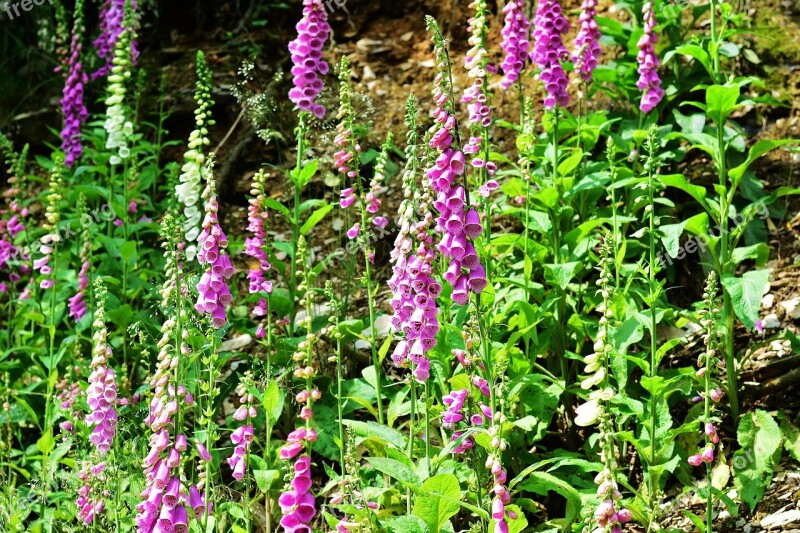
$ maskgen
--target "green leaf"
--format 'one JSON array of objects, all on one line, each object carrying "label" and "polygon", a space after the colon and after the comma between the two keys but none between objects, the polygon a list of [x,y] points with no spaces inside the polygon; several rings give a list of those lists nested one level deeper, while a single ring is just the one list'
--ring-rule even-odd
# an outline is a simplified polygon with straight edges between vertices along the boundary
[{"label": "green leaf", "polygon": [[728,293],[731,299],[735,313],[748,329],[753,329],[758,319],[761,301],[769,276],[769,270],[747,271],[741,278],[730,274],[723,275],[722,280],[723,287]]},{"label": "green leaf", "polygon": [[671,60],[673,56],[678,55],[690,56],[699,62],[706,70],[710,77],[714,77],[714,75],[711,60],[705,49],[697,45],[689,44],[684,44],[668,52],[664,56],[663,63],[666,64]]},{"label": "green leaf", "polygon": [[775,420],[766,412],[761,409],[745,414],[740,422],[737,434],[737,439],[741,447],[734,455],[732,463],[734,471],[734,483],[739,493],[740,499],[748,505],[752,511],[763,496],[770,483],[773,471],[774,456],[780,447],[782,437],[780,428]]},{"label": "green leaf", "polygon": [[430,531],[426,523],[419,517],[412,515],[404,515],[390,518],[385,522],[389,533],[427,533]]},{"label": "green leaf", "polygon": [[405,464],[398,460],[389,458],[377,457],[370,457],[367,460],[375,469],[399,481],[414,485],[420,485],[420,480],[415,471]]},{"label": "green leaf", "polygon": [[51,430],[48,430],[39,438],[36,444],[37,449],[43,454],[49,454],[50,450],[51,452],[55,446],[55,438],[54,438]]},{"label": "green leaf", "polygon": [[344,425],[349,426],[356,436],[362,437],[362,440],[368,438],[376,438],[390,444],[400,450],[404,450],[406,443],[405,437],[397,431],[373,421],[365,422],[350,420],[343,420]]},{"label": "green leaf", "polygon": [[285,399],[285,394],[282,389],[278,385],[276,381],[270,380],[264,392],[262,402],[265,411],[269,416],[270,423],[273,427],[278,419],[279,419],[284,407]]},{"label": "green leaf", "polygon": [[285,206],[276,200],[272,198],[264,198],[264,205],[271,210],[276,211],[280,213],[288,220],[291,218],[289,209]]},{"label": "green leaf", "polygon": [[572,485],[548,472],[534,471],[529,473],[527,478],[520,488],[546,497],[550,491],[555,491],[567,500],[567,508],[565,520],[569,524],[577,515],[581,508],[581,495]]},{"label": "green leaf", "polygon": [[661,176],[662,183],[670,187],[676,188],[685,192],[698,202],[707,212],[708,210],[706,200],[707,192],[705,188],[700,186],[694,185],[688,182],[683,174],[673,174]]},{"label": "green leaf", "polygon": [[440,474],[430,478],[423,483],[414,505],[413,514],[424,521],[432,533],[439,533],[446,522],[457,513],[460,507],[461,491],[458,480],[454,474]]},{"label": "green leaf", "polygon": [[319,223],[333,208],[333,204],[327,204],[318,208],[314,211],[300,228],[300,233],[305,235]]},{"label": "green leaf", "polygon": [[280,476],[280,472],[276,470],[253,470],[253,474],[257,485],[261,492],[265,493],[271,489]]},{"label": "green leaf", "polygon": [[664,225],[660,227],[662,234],[661,240],[670,257],[675,258],[679,254],[680,246],[680,240],[688,220],[683,220],[685,221],[675,224]]},{"label": "green leaf", "polygon": [[745,247],[739,247],[733,250],[731,256],[731,260],[734,265],[739,265],[742,261],[750,259],[755,260],[757,266],[764,266],[768,260],[770,249],[766,243],[760,243]]},{"label": "green leaf", "polygon": [[302,168],[297,178],[297,182],[300,189],[304,188],[317,172],[319,162],[318,160],[314,160]]},{"label": "green leaf", "polygon": [[725,123],[730,114],[735,110],[738,99],[740,95],[740,89],[738,85],[733,85],[728,84],[724,85],[712,85],[706,89],[706,103],[707,107],[706,111],[709,116],[716,124]]},{"label": "green leaf", "polygon": [[728,174],[730,179],[733,184],[737,184],[741,179],[746,171],[753,162],[774,149],[786,145],[799,143],[798,139],[783,139],[781,140],[761,140],[751,147],[748,153],[748,156],[743,163],[729,170]]},{"label": "green leaf", "polygon": [[570,157],[561,162],[558,166],[558,174],[563,177],[567,176],[575,170],[582,160],[584,155],[582,149],[576,149]]},{"label": "green leaf", "polygon": [[551,284],[559,287],[564,290],[573,278],[580,264],[579,262],[568,262],[570,263],[548,264],[544,264],[543,266],[545,270],[545,279]]},{"label": "green leaf", "polygon": [[779,448],[781,444],[782,434],[779,426],[772,416],[765,411],[759,409],[743,416],[739,424],[737,435],[737,440],[742,448],[752,450],[753,465],[760,471],[771,471],[773,464],[773,455]]}]

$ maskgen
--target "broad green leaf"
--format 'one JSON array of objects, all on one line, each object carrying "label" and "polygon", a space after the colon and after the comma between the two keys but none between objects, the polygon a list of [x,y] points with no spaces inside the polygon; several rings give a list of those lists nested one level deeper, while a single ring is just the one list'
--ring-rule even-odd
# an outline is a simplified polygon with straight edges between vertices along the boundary
[{"label": "broad green leaf", "polygon": [[737,439],[741,448],[735,452],[732,463],[734,471],[734,483],[739,493],[740,499],[748,505],[752,511],[763,496],[772,476],[774,456],[780,447],[782,437],[780,428],[775,420],[766,412],[761,409],[745,414],[739,424]]},{"label": "broad green leaf", "polygon": [[422,485],[414,505],[413,514],[423,520],[427,525],[431,533],[439,533],[447,521],[458,512],[460,507],[461,491],[458,480],[454,474],[439,474],[428,479]]},{"label": "broad green leaf", "polygon": [[551,284],[559,287],[564,290],[574,277],[580,265],[580,262],[568,262],[570,263],[550,264],[543,265],[545,272],[545,279]]},{"label": "broad green leaf", "polygon": [[706,103],[707,107],[706,111],[709,117],[716,123],[725,123],[730,114],[735,110],[738,99],[740,95],[740,89],[738,85],[712,85],[706,89]]},{"label": "broad green leaf", "polygon": [[271,489],[280,476],[280,472],[276,470],[253,470],[253,475],[260,491],[265,493]]},{"label": "broad green leaf", "polygon": [[429,533],[430,530],[428,526],[422,519],[417,516],[411,515],[404,515],[390,518],[385,522],[389,533]]},{"label": "broad green leaf", "polygon": [[678,256],[680,248],[680,240],[688,220],[685,220],[679,223],[664,225],[659,228],[662,233],[661,239],[666,250],[670,257],[674,258]]},{"label": "broad green leaf", "polygon": [[714,75],[711,60],[705,49],[697,45],[691,44],[684,44],[672,50],[671,50],[664,55],[663,63],[666,64],[676,55],[690,56],[699,62],[706,70],[710,77],[714,77]]},{"label": "broad green leaf", "polygon": [[538,471],[534,471],[529,473],[527,478],[520,488],[524,490],[545,496],[551,491],[555,491],[567,500],[567,507],[565,521],[569,524],[576,516],[581,508],[581,498],[580,494],[574,487],[564,480],[547,472]]},{"label": "broad green leaf", "polygon": [[364,422],[352,420],[343,420],[344,424],[350,428],[357,437],[362,437],[362,441],[367,438],[377,438],[391,445],[400,450],[404,450],[406,443],[405,437],[397,431],[373,421]]},{"label": "broad green leaf", "polygon": [[708,210],[706,200],[707,192],[705,188],[700,186],[689,183],[682,174],[674,174],[661,176],[662,183],[670,187],[676,188],[685,192],[698,202],[707,212]]},{"label": "broad green leaf", "polygon": [[762,140],[758,142],[750,148],[746,160],[741,164],[729,170],[728,175],[733,184],[737,184],[741,179],[746,171],[754,161],[776,148],[791,144],[796,144],[800,141],[796,139],[784,139],[780,140]]},{"label": "broad green leaf", "polygon": [[298,184],[301,190],[304,188],[317,172],[319,161],[317,160],[313,160],[302,168],[297,179]]},{"label": "broad green leaf", "polygon": [[558,166],[558,174],[563,177],[567,176],[575,170],[582,160],[584,155],[582,149],[576,149],[569,157],[561,162]]},{"label": "broad green leaf", "polygon": [[288,220],[291,218],[289,209],[285,206],[279,202],[272,198],[264,198],[264,205],[271,210],[276,211],[280,213]]},{"label": "broad green leaf", "polygon": [[376,469],[392,478],[408,484],[416,485],[420,485],[420,480],[414,470],[405,464],[395,459],[379,457],[371,457],[366,460]]},{"label": "broad green leaf", "polygon": [[333,204],[327,204],[318,208],[314,211],[300,228],[300,233],[305,235],[319,223],[333,208]]},{"label": "broad green leaf", "polygon": [[731,260],[734,265],[739,265],[742,261],[750,259],[755,260],[757,266],[764,266],[768,259],[770,250],[768,245],[765,243],[759,243],[757,244],[745,247],[739,247],[733,250],[731,256]]},{"label": "broad green leaf", "polygon": [[727,273],[722,278],[723,286],[730,296],[735,313],[746,327],[752,330],[758,319],[761,301],[769,276],[769,270],[747,271],[741,278]]},{"label": "broad green leaf", "polygon": [[262,404],[263,404],[265,411],[269,416],[270,424],[274,426],[275,422],[279,419],[284,407],[285,395],[284,391],[278,385],[276,381],[270,380],[264,392]]}]

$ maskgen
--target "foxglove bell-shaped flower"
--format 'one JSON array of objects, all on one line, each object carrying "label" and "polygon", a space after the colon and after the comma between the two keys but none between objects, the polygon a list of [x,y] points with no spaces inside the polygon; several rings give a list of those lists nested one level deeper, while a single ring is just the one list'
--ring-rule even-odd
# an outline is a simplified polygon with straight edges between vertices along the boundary
[{"label": "foxglove bell-shaped flower", "polygon": [[200,265],[207,265],[208,269],[202,276],[197,285],[199,295],[194,308],[200,313],[210,315],[212,326],[217,329],[222,327],[227,321],[225,308],[231,303],[232,298],[227,281],[234,273],[234,269],[229,258],[225,252],[228,242],[225,234],[220,227],[218,219],[218,203],[215,190],[216,184],[210,169],[207,179],[207,184],[202,196],[206,199],[205,208],[205,217],[202,225],[203,229],[198,238],[198,247],[197,258]]},{"label": "foxglove bell-shaped flower", "polygon": [[289,92],[289,98],[300,110],[312,112],[317,118],[322,119],[325,114],[325,107],[315,102],[317,97],[324,87],[323,78],[329,70],[329,64],[322,59],[322,51],[330,33],[330,27],[327,21],[327,12],[322,0],[303,0],[303,16],[296,26],[298,37],[289,44],[289,49],[293,65],[291,72],[294,86]]},{"label": "foxglove bell-shaped flower", "polygon": [[640,105],[641,112],[647,113],[654,109],[663,98],[665,93],[661,86],[661,80],[658,73],[660,62],[655,52],[655,45],[658,41],[658,36],[655,32],[656,20],[653,1],[646,1],[643,7],[644,32],[637,44],[639,51],[637,55],[639,78],[637,86],[643,93]]},{"label": "foxglove bell-shaped flower", "polygon": [[571,28],[563,13],[559,0],[539,0],[535,18],[533,23],[534,29],[533,35],[534,45],[531,58],[540,68],[539,78],[544,85],[548,95],[544,101],[545,108],[552,109],[557,105],[566,106],[570,100],[566,90],[569,83],[560,62],[568,57],[568,52],[563,42],[563,35]]},{"label": "foxglove bell-shaped flower", "polygon": [[504,75],[500,85],[507,90],[513,83],[517,82],[522,71],[530,55],[530,22],[525,14],[525,0],[510,0],[502,10],[505,16],[503,29],[501,33],[503,38],[502,45],[505,57],[501,67]]},{"label": "foxglove bell-shaped flower", "polygon": [[60,102],[64,119],[64,125],[61,133],[62,139],[62,149],[65,153],[64,165],[70,169],[81,156],[83,150],[80,137],[81,125],[88,117],[88,112],[84,103],[84,86],[89,81],[80,60],[81,47],[81,40],[84,30],[82,18],[82,9],[77,9],[72,34],[69,59],[67,67],[67,76],[63,91],[63,96]]},{"label": "foxglove bell-shaped flower", "polygon": [[572,55],[572,59],[575,66],[576,71],[584,82],[589,83],[592,78],[592,74],[597,65],[599,56],[601,52],[599,41],[601,36],[596,19],[596,14],[597,0],[584,0],[581,6],[580,23],[580,28],[575,40],[575,49]]}]

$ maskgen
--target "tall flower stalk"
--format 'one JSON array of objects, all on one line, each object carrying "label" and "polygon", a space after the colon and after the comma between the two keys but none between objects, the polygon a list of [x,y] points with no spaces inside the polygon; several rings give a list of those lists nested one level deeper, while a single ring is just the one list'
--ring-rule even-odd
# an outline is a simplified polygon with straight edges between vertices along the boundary
[{"label": "tall flower stalk", "polygon": [[92,410],[86,417],[86,424],[93,429],[89,439],[94,448],[94,457],[91,466],[83,469],[78,477],[85,483],[78,491],[79,495],[75,503],[80,507],[79,516],[86,525],[93,522],[95,515],[101,512],[105,505],[103,497],[108,495],[108,491],[103,489],[101,481],[106,480],[104,472],[106,465],[103,459],[111,450],[116,431],[118,417],[116,412],[117,396],[117,386],[115,372],[109,367],[112,350],[108,340],[108,333],[105,322],[106,318],[105,307],[107,292],[101,280],[95,281],[95,299],[97,307],[95,313],[92,358],[91,365],[92,371],[88,379],[89,384],[86,393],[88,406]]},{"label": "tall flower stalk", "polygon": [[227,323],[226,308],[231,302],[232,298],[228,285],[228,281],[235,271],[225,250],[228,244],[227,237],[220,227],[218,217],[218,202],[216,194],[216,182],[213,176],[213,157],[208,162],[208,169],[206,173],[206,186],[201,196],[205,200],[205,215],[202,225],[202,231],[198,237],[198,245],[197,260],[202,265],[206,265],[208,269],[202,275],[197,285],[198,297],[195,308],[199,313],[210,315],[212,326],[217,329],[222,327]]},{"label": "tall flower stalk", "polygon": [[689,465],[698,466],[705,464],[707,485],[706,490],[706,532],[712,532],[713,502],[712,470],[716,447],[721,441],[717,430],[720,420],[715,406],[725,395],[717,384],[717,373],[725,364],[724,358],[720,358],[718,351],[723,346],[723,331],[720,325],[722,323],[717,296],[719,289],[716,272],[712,271],[708,276],[703,296],[703,305],[700,322],[703,332],[704,353],[698,359],[698,368],[696,375],[702,383],[703,416],[700,420],[701,428],[705,442],[703,448],[688,458]]},{"label": "tall flower stalk", "polygon": [[561,62],[570,56],[563,42],[563,36],[570,28],[570,24],[564,16],[561,4],[558,0],[539,0],[535,18],[533,23],[534,29],[533,33],[534,45],[531,55],[532,61],[537,64],[540,69],[538,76],[543,84],[547,94],[544,100],[544,106],[551,110],[556,106],[564,107],[569,103],[569,97],[567,91],[568,81]]},{"label": "tall flower stalk", "polygon": [[295,400],[300,408],[298,416],[303,424],[287,436],[287,443],[279,450],[279,457],[291,465],[291,469],[287,476],[287,484],[278,501],[283,516],[280,523],[286,533],[311,533],[311,523],[317,511],[314,496],[311,491],[311,462],[310,453],[312,443],[317,440],[317,432],[312,428],[313,404],[321,398],[321,392],[313,386],[313,379],[316,372],[313,359],[313,347],[319,336],[311,331],[313,313],[312,304],[314,293],[311,287],[315,280],[315,274],[307,264],[308,258],[308,250],[305,240],[302,236],[298,242],[298,270],[302,280],[298,287],[301,296],[301,304],[305,307],[306,315],[298,326],[306,328],[306,338],[298,346],[293,358],[296,364],[293,375],[304,383],[303,389],[296,395]]},{"label": "tall flower stalk", "polygon": [[598,294],[603,298],[598,310],[601,314],[593,352],[584,358],[586,376],[581,383],[581,389],[591,390],[588,401],[577,408],[575,422],[578,426],[587,426],[598,425],[599,433],[600,460],[603,468],[593,481],[598,485],[597,494],[600,502],[594,511],[595,531],[605,531],[620,533],[625,524],[631,521],[632,513],[621,504],[622,497],[617,480],[618,474],[616,436],[611,409],[609,404],[615,393],[610,382],[610,360],[615,351],[612,342],[614,322],[612,307],[616,290],[614,270],[615,263],[613,234],[609,232],[604,235],[600,248]]},{"label": "tall flower stalk", "polygon": [[190,134],[186,153],[184,155],[184,161],[179,179],[180,183],[175,188],[176,196],[183,206],[184,222],[184,235],[189,245],[186,250],[187,259],[192,260],[198,252],[195,243],[201,231],[201,222],[203,214],[200,197],[203,185],[207,178],[207,154],[210,144],[208,127],[215,125],[211,112],[214,102],[211,95],[212,83],[212,73],[206,62],[205,56],[202,51],[197,51],[196,66],[197,76],[195,98],[197,106],[195,112],[195,128]]},{"label": "tall flower stalk", "polygon": [[[99,57],[106,61],[102,67],[91,75],[92,81],[113,71],[114,59],[117,55],[118,45],[126,26],[132,27],[137,7],[137,0],[105,0],[102,5],[100,15],[100,33],[97,39],[93,42]],[[135,63],[139,55],[135,39],[133,36],[127,44],[131,60]],[[130,18],[126,21],[126,12],[131,14]]]},{"label": "tall flower stalk", "polygon": [[352,90],[350,83],[351,74],[348,59],[344,55],[341,60],[339,76],[340,82],[340,107],[338,117],[341,121],[337,129],[338,133],[336,143],[340,148],[335,157],[338,171],[354,182],[354,186],[341,192],[342,200],[341,204],[345,208],[355,202],[360,215],[360,221],[347,231],[347,238],[356,240],[364,251],[364,270],[362,282],[366,290],[367,296],[370,326],[370,345],[373,365],[376,373],[375,389],[378,420],[382,425],[384,419],[382,393],[382,368],[378,353],[375,319],[375,296],[377,288],[374,283],[372,269],[374,255],[368,238],[369,228],[373,225],[380,227],[385,226],[388,221],[383,217],[374,217],[380,205],[373,190],[365,192],[361,183],[360,168],[360,147],[353,133],[353,117],[354,113],[351,102]]},{"label": "tall flower stalk", "polygon": [[656,23],[654,1],[650,0],[644,3],[642,10],[644,32],[637,44],[639,51],[637,56],[639,77],[636,85],[643,93],[640,104],[640,108],[643,113],[648,113],[657,106],[664,96],[664,91],[661,87],[661,80],[658,74],[660,62],[655,52],[655,45],[658,41],[658,36],[655,31]]},{"label": "tall flower stalk", "polygon": [[[261,296],[259,300],[252,313],[261,320],[265,315],[267,319],[267,330],[265,330],[263,324],[259,323],[255,332],[257,338],[264,338],[271,325],[269,300],[273,287],[272,282],[266,278],[272,266],[269,260],[269,245],[267,241],[266,223],[268,219],[268,211],[265,204],[267,194],[265,186],[266,174],[261,170],[255,174],[251,184],[250,195],[248,202],[248,223],[247,230],[252,236],[245,239],[245,254],[252,258],[248,271],[249,293]],[[267,349],[271,349],[270,344]]]},{"label": "tall flower stalk", "polygon": [[431,33],[438,72],[434,81],[433,99],[437,107],[434,113],[434,124],[430,131],[431,135],[430,146],[440,153],[434,165],[425,172],[434,198],[433,207],[440,213],[436,220],[436,231],[441,236],[436,248],[449,260],[444,278],[453,287],[452,300],[460,305],[466,305],[470,293],[479,294],[487,285],[486,275],[473,243],[483,230],[479,214],[470,205],[466,182],[462,186],[458,181],[464,179],[465,163],[464,152],[459,148],[460,140],[455,111],[451,67],[446,44],[436,21],[431,17],[426,17],[427,29]]},{"label": "tall flower stalk", "polygon": [[[150,381],[152,396],[145,423],[150,431],[150,450],[142,464],[145,475],[145,488],[140,495],[142,499],[137,505],[136,523],[139,533],[149,533],[155,529],[180,531],[186,533],[191,515],[199,520],[210,512],[210,506],[201,492],[206,474],[201,471],[197,485],[184,475],[189,440],[182,431],[186,412],[194,403],[193,396],[185,389],[181,360],[191,353],[187,343],[189,315],[184,303],[188,292],[183,266],[185,261],[182,228],[170,214],[163,221],[163,245],[167,262],[165,266],[166,279],[160,292],[162,307],[167,317],[161,328],[161,337],[158,343],[157,367]],[[200,460],[208,463],[212,459],[204,445],[198,443],[197,448]]]},{"label": "tall flower stalk", "polygon": [[104,123],[104,127],[107,133],[106,148],[111,152],[110,165],[117,165],[128,159],[131,153],[130,148],[128,144],[133,133],[133,124],[128,114],[126,98],[128,97],[126,84],[131,76],[132,61],[131,52],[131,43],[135,36],[134,30],[129,21],[131,15],[125,14],[126,21],[115,42],[111,70],[108,80],[107,96],[105,100],[106,108],[106,119]]},{"label": "tall flower stalk", "polygon": [[530,22],[525,13],[525,0],[509,0],[503,9],[504,16],[504,26],[501,32],[503,37],[502,46],[505,55],[501,68],[504,75],[501,83],[502,89],[508,89],[513,83],[518,82],[525,65],[530,60]]},{"label": "tall flower stalk", "polygon": [[430,375],[430,361],[425,354],[435,346],[439,329],[436,299],[441,292],[441,286],[433,277],[434,268],[433,231],[433,217],[431,211],[432,199],[430,189],[421,187],[421,171],[419,155],[416,99],[411,95],[406,104],[407,145],[405,150],[406,164],[402,176],[404,198],[400,205],[398,224],[400,228],[391,253],[392,275],[388,283],[392,293],[391,306],[394,312],[391,322],[394,329],[398,332],[400,339],[392,354],[393,364],[398,367],[412,366],[414,379],[424,383]]},{"label": "tall flower stalk", "polygon": [[315,101],[317,97],[324,87],[322,78],[327,74],[329,67],[328,63],[322,59],[322,51],[330,33],[330,27],[327,21],[327,12],[322,0],[303,0],[303,18],[295,25],[299,36],[288,45],[293,65],[291,72],[294,86],[289,93],[289,98],[300,110],[310,112],[319,119],[323,118],[326,112],[325,107]]},{"label": "tall flower stalk", "polygon": [[65,167],[70,168],[80,159],[83,150],[80,137],[81,131],[81,125],[88,117],[88,112],[84,103],[84,85],[88,82],[88,78],[83,68],[80,57],[82,47],[81,40],[85,30],[83,23],[83,0],[77,0],[74,11],[75,15],[72,33],[66,79],[61,100],[62,112],[64,119],[64,125],[61,133],[62,139],[62,149],[65,153]]}]

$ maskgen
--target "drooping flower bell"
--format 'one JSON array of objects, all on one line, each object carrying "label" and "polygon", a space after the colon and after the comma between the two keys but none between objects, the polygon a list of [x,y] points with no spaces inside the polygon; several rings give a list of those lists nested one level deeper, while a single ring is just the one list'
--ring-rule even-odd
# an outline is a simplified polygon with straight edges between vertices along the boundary
[{"label": "drooping flower bell", "polygon": [[572,56],[576,71],[584,82],[588,83],[591,81],[593,70],[596,68],[601,51],[599,40],[601,36],[596,19],[596,14],[597,0],[584,0],[581,6],[580,23],[580,28],[575,40],[575,49]]},{"label": "drooping flower bell", "polygon": [[530,55],[530,22],[525,14],[525,0],[510,0],[502,10],[505,15],[504,26],[501,32],[503,38],[502,46],[505,56],[501,68],[504,74],[501,85],[504,89],[508,89],[513,83],[517,82],[522,71]]},{"label": "drooping flower bell", "polygon": [[218,203],[216,193],[216,182],[213,176],[213,158],[210,158],[207,174],[206,187],[201,196],[205,201],[205,217],[202,225],[203,229],[198,238],[198,247],[197,258],[199,263],[208,267],[198,282],[197,287],[199,294],[195,307],[198,312],[210,315],[212,326],[217,329],[223,327],[227,321],[226,308],[232,300],[227,281],[234,274],[234,269],[225,250],[228,244],[227,237],[220,227],[218,219]]},{"label": "drooping flower bell", "polygon": [[289,43],[289,49],[293,65],[291,72],[294,86],[289,93],[290,100],[302,111],[311,111],[317,118],[322,119],[325,114],[325,107],[314,101],[324,87],[323,78],[329,70],[329,64],[322,59],[322,51],[330,33],[330,27],[327,21],[327,12],[322,0],[304,0],[303,16],[296,26],[298,33],[297,38]]},{"label": "drooping flower bell", "polygon": [[64,120],[62,132],[62,149],[65,153],[64,165],[70,169],[81,156],[83,150],[80,137],[81,125],[89,116],[84,101],[84,87],[88,80],[80,59],[81,48],[81,38],[84,32],[83,21],[83,2],[79,0],[75,7],[75,18],[72,33],[66,79],[61,100],[62,112]]},{"label": "drooping flower bell", "polygon": [[567,105],[570,100],[567,92],[568,80],[560,61],[567,59],[569,54],[563,42],[563,35],[571,28],[563,13],[559,0],[539,0],[535,18],[533,35],[534,45],[531,58],[540,68],[539,76],[548,94],[544,101],[545,108],[552,109],[557,105],[562,107]]},{"label": "drooping flower bell", "polygon": [[644,32],[637,44],[639,51],[637,55],[639,78],[636,85],[643,93],[640,105],[641,112],[648,113],[654,109],[663,98],[665,93],[661,86],[661,80],[658,73],[660,62],[655,52],[655,45],[658,41],[658,36],[655,32],[656,20],[653,1],[646,1],[643,7]]},{"label": "drooping flower bell", "polygon": [[405,151],[406,163],[402,176],[404,197],[399,209],[399,231],[390,255],[393,272],[388,284],[392,292],[391,306],[394,312],[391,321],[392,326],[401,337],[392,355],[395,366],[401,367],[411,363],[414,377],[421,382],[426,381],[430,373],[430,363],[425,354],[435,345],[439,327],[437,316],[438,311],[436,300],[441,291],[441,285],[432,278],[434,254],[432,248],[433,215],[430,211],[432,194],[429,188],[419,188],[421,172],[418,150],[418,135],[416,119],[416,99],[411,95],[406,106],[407,143]]}]

